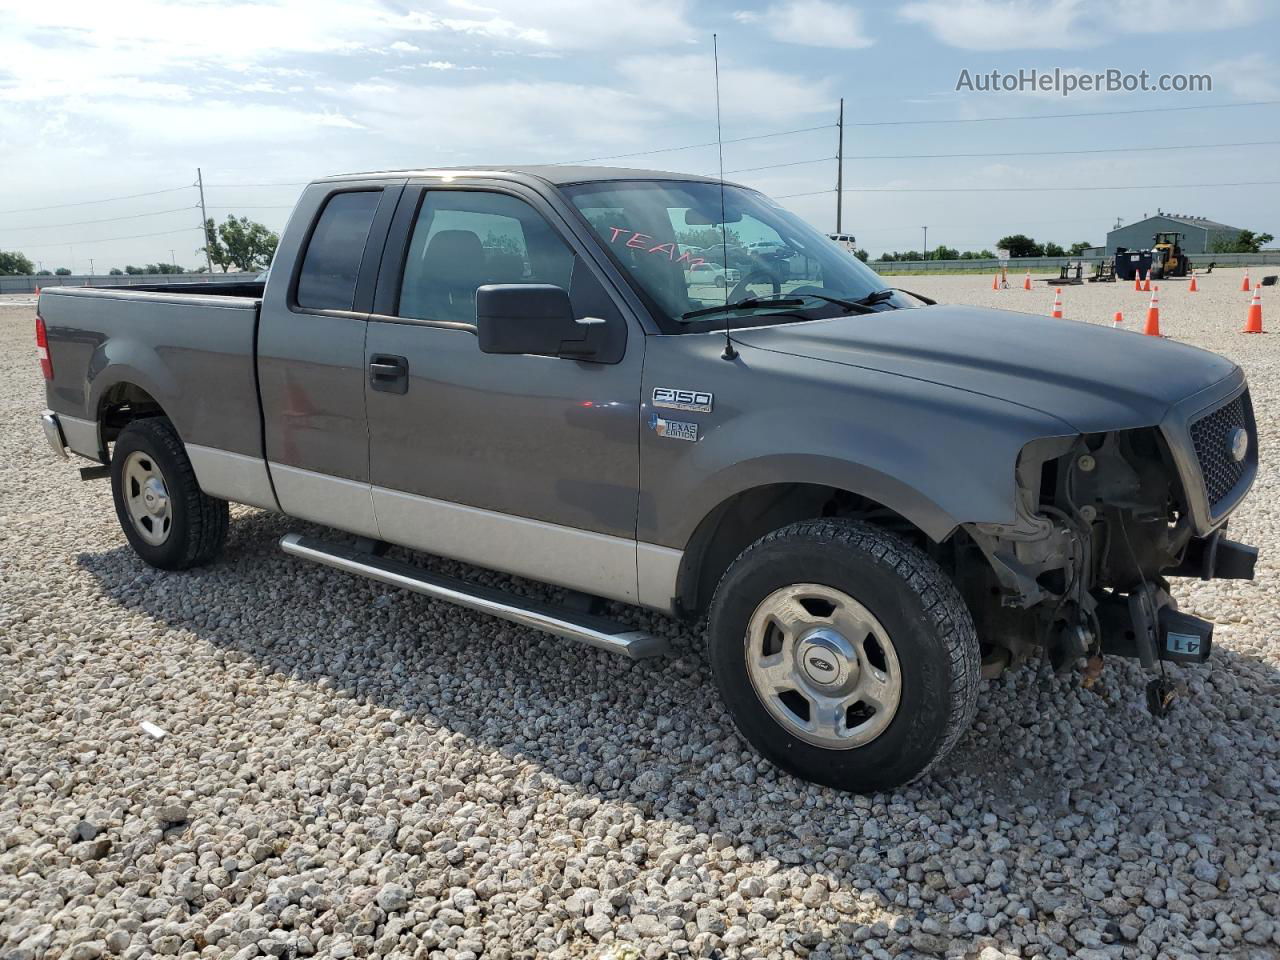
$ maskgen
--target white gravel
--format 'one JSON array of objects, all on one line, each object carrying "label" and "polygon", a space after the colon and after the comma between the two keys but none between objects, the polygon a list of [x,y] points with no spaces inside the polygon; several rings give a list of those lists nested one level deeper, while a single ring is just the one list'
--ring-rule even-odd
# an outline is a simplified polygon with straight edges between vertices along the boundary
[{"label": "white gravel", "polygon": [[[713,693],[698,632],[638,612],[629,615],[672,637],[674,656],[639,664],[282,557],[274,541],[297,523],[237,508],[226,555],[210,568],[174,576],[145,567],[122,543],[105,482],[84,484],[48,451],[36,421],[44,396],[32,347],[32,306],[0,306],[0,959],[170,956],[625,957],[1112,957],[1280,956],[1280,627],[1277,339],[1238,335],[1246,311],[1237,271],[1214,271],[1196,295],[1174,280],[1161,289],[1165,332],[1238,359],[1250,373],[1265,467],[1232,533],[1263,548],[1256,583],[1178,584],[1182,605],[1219,623],[1211,665],[1175,671],[1190,689],[1171,720],[1155,722],[1143,707],[1143,673],[1125,661],[1109,660],[1099,688],[1023,671],[988,685],[973,729],[937,776],[892,794],[863,799],[800,783],[760,762],[735,732]],[[991,291],[989,277],[905,278],[893,281],[943,299],[1048,312],[1053,289]],[[1066,316],[1108,323],[1115,308],[1139,324],[1148,298],[1123,284],[1065,288]]]}]

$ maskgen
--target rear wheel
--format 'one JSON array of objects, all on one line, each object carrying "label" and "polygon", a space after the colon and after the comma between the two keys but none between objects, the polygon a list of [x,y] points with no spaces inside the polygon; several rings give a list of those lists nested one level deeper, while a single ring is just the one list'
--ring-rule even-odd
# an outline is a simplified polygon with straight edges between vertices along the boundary
[{"label": "rear wheel", "polygon": [[163,569],[180,570],[210,562],[220,551],[227,535],[229,518],[227,502],[206,496],[200,489],[185,449],[172,423],[162,416],[133,421],[118,436],[111,460],[112,489],[117,515],[128,541],[136,553],[149,564]]},{"label": "rear wheel", "polygon": [[848,520],[817,520],[792,524],[757,541],[733,563],[722,579],[712,603],[710,641],[712,666],[722,696],[744,736],[767,758],[798,777],[859,793],[890,789],[922,775],[954,746],[974,714],[981,657],[970,613],[951,581],[925,553],[886,531]]}]

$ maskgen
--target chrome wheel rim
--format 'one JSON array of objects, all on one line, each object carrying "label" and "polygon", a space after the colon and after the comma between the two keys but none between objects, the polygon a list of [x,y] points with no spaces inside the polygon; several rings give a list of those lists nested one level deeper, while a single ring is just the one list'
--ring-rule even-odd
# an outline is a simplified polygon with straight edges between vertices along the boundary
[{"label": "chrome wheel rim", "polygon": [[123,491],[127,514],[136,533],[147,543],[154,546],[162,545],[169,536],[172,525],[172,503],[163,474],[152,456],[141,451],[133,451],[127,455],[122,471]]},{"label": "chrome wheel rim", "polygon": [[790,585],[774,591],[759,604],[749,621],[745,639],[745,655],[748,675],[756,694],[774,720],[799,739],[826,749],[849,749],[865,745],[883,733],[893,719],[901,699],[902,675],[896,651],[886,631],[875,616],[848,594],[827,586],[807,583]]}]

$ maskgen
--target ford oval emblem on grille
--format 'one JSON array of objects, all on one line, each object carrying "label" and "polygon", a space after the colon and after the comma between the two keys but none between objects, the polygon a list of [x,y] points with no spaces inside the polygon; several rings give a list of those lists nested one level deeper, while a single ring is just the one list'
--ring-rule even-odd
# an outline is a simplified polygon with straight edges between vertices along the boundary
[{"label": "ford oval emblem on grille", "polygon": [[1243,461],[1248,451],[1249,443],[1249,437],[1247,431],[1243,428],[1236,428],[1230,435],[1230,451],[1231,455],[1236,462]]}]

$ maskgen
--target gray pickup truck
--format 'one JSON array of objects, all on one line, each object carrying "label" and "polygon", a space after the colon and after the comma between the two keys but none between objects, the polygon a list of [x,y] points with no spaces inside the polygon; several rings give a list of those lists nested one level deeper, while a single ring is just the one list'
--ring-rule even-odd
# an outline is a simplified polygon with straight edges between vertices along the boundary
[{"label": "gray pickup truck", "polygon": [[[609,600],[708,623],[708,653],[722,698],[746,738],[767,758],[803,778],[858,792],[889,789],[924,773],[958,741],[973,716],[981,678],[1039,657],[1064,670],[1107,654],[1139,658],[1153,676],[1146,695],[1156,713],[1171,699],[1163,661],[1204,662],[1213,624],[1177,611],[1171,577],[1252,578],[1257,551],[1222,535],[1258,470],[1257,435],[1244,373],[1225,358],[1173,342],[1038,316],[940,304],[895,289],[827,238],[753,189],[670,173],[587,167],[422,170],[341,176],[311,183],[291,216],[266,284],[44,290],[36,330],[47,387],[46,435],[54,449],[98,461],[83,474],[110,477],[123,533],[145,562],[173,571],[212,561],[224,544],[230,500],[327,526],[350,536],[285,535],[286,553],[638,658],[662,653],[662,639],[607,616]],[[564,587],[564,602],[553,605],[432,573],[385,552],[393,544]]]}]

